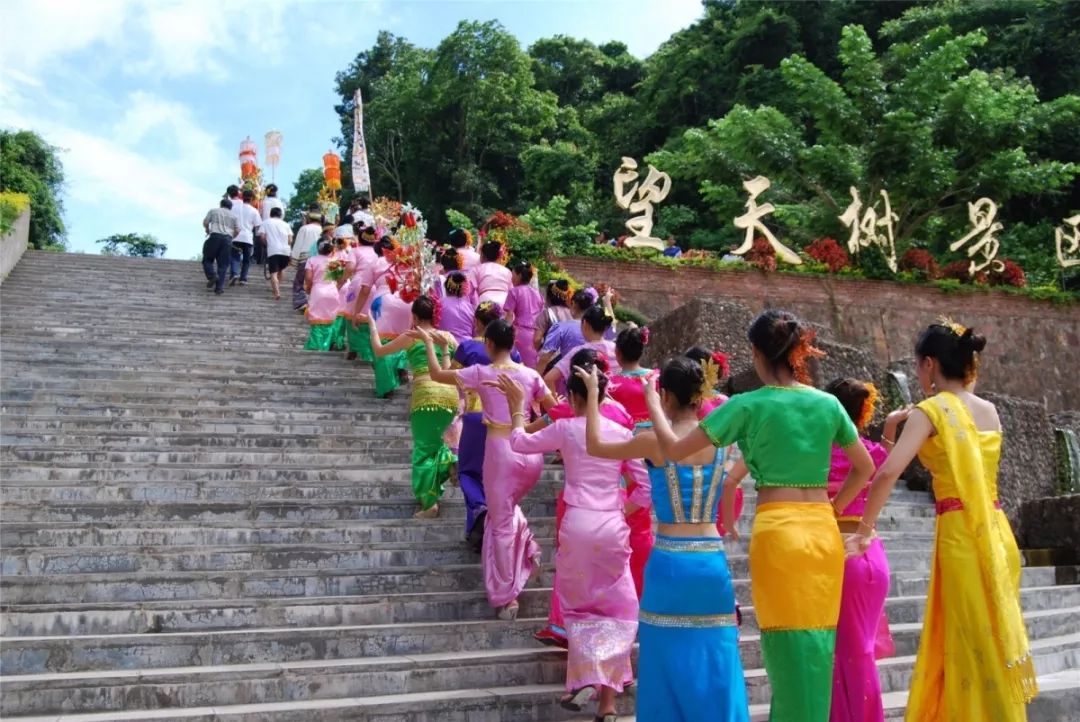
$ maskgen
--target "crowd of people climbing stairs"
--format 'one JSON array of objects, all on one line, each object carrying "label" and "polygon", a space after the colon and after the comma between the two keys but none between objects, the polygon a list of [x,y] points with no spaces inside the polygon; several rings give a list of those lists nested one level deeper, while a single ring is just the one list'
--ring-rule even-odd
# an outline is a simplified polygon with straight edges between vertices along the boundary
[{"label": "crowd of people climbing stairs", "polygon": [[[555,571],[548,623],[535,638],[568,651],[564,708],[594,710],[600,722],[615,720],[617,696],[635,682],[638,722],[750,719],[739,645],[740,619],[724,539],[739,539],[743,479],[752,478],[757,492],[749,545],[750,587],[771,694],[771,722],[871,722],[884,719],[876,659],[894,653],[884,606],[891,582],[887,553],[874,527],[900,475],[917,455],[932,474],[938,521],[929,593],[906,713],[908,720],[1024,720],[1026,703],[1038,692],[1019,597],[1020,555],[995,487],[1003,433],[994,405],[973,393],[985,338],[944,317],[924,328],[913,349],[925,401],[887,414],[879,443],[865,437],[878,405],[877,391],[867,380],[842,378],[816,390],[809,371],[811,359],[822,356],[810,327],[791,313],[771,309],[755,318],[746,335],[761,388],[727,397],[718,391],[729,371],[725,354],[696,346],[654,368],[643,367],[649,329],[615,322],[612,288],[573,288],[567,280],[551,279],[541,289],[527,261],[506,268],[504,245],[489,238],[475,247],[470,232],[457,228],[431,250],[437,262],[429,286],[411,300],[393,285],[389,259],[395,230],[377,224],[361,198],[338,225],[324,226],[316,208],[290,241],[294,304],[311,325],[306,350],[343,352],[347,361],[372,364],[379,398],[410,385],[411,481],[419,520],[437,517],[445,483],[458,483],[465,500],[464,538],[481,556],[485,592],[498,620],[516,620],[520,593],[540,568],[541,552],[519,503],[534,489],[547,459],[563,466],[564,484],[557,498]],[[633,644],[639,644],[636,680],[631,663]]]}]

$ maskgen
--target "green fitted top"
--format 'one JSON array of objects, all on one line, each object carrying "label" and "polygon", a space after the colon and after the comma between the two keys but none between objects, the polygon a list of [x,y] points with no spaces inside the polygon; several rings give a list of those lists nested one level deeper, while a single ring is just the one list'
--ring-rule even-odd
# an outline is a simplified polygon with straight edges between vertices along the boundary
[{"label": "green fitted top", "polygon": [[717,448],[737,443],[756,483],[754,488],[775,487],[826,487],[830,468],[833,443],[845,448],[859,441],[856,428],[836,397],[808,386],[781,387],[767,386],[754,391],[736,395],[714,410],[700,422],[699,426]]}]

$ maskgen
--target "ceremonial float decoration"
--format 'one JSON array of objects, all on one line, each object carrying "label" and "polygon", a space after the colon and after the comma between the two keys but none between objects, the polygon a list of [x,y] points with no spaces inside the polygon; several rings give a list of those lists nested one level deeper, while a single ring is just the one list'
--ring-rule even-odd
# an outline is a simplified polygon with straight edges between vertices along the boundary
[{"label": "ceremonial float decoration", "polygon": [[341,188],[341,178],[340,159],[333,151],[329,151],[322,157],[324,169],[324,183],[318,195],[317,200],[324,215],[328,222],[336,225],[339,212],[339,203],[338,192]]},{"label": "ceremonial float decoration", "polygon": [[240,170],[240,186],[242,190],[251,190],[255,195],[254,204],[257,208],[263,196],[263,187],[261,171],[257,164],[258,146],[248,135],[241,143],[239,152]]},{"label": "ceremonial float decoration", "polygon": [[370,206],[370,210],[375,220],[376,228],[380,230],[383,234],[388,233],[401,218],[402,208],[402,204],[395,200],[382,196],[373,200]]},{"label": "ceremonial float decoration", "polygon": [[407,203],[401,207],[400,222],[394,241],[394,247],[384,254],[391,265],[389,281],[392,291],[397,292],[400,298],[407,303],[412,303],[420,296],[429,293],[437,281],[436,262],[433,248],[426,238],[427,224],[421,212],[411,204]]},{"label": "ceremonial float decoration", "polygon": [[272,182],[276,182],[276,169],[280,162],[283,139],[282,133],[275,130],[271,130],[266,133],[264,139],[264,152],[265,164],[270,167]]}]

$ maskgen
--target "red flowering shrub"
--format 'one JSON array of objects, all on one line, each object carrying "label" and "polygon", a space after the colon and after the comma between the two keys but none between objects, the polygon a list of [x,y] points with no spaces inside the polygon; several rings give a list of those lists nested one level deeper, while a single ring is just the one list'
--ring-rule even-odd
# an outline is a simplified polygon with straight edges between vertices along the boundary
[{"label": "red flowering shrub", "polygon": [[818,239],[803,249],[811,258],[827,266],[830,273],[836,273],[850,265],[850,259],[848,253],[836,240],[830,237]]},{"label": "red flowering shrub", "polygon": [[488,228],[503,229],[512,227],[517,221],[516,217],[502,211],[497,211],[488,219],[488,222],[484,225]]},{"label": "red flowering shrub", "polygon": [[[901,271],[908,271],[924,275],[928,279],[933,279],[938,278],[941,272],[937,263],[932,254],[925,249],[911,248],[904,253],[899,262],[898,266]],[[966,272],[966,263],[964,269]]]},{"label": "red flowering shrub", "polygon": [[992,271],[989,275],[989,283],[992,285],[1005,285],[1020,288],[1028,287],[1025,271],[1015,262],[1007,259],[1003,261],[1003,269],[1000,271]]},{"label": "red flowering shrub", "polygon": [[775,271],[777,267],[776,251],[765,237],[757,237],[754,241],[753,245],[750,251],[746,253],[744,257],[747,262],[760,269],[767,272]]},{"label": "red flowering shrub", "polygon": [[985,284],[989,281],[986,272],[978,272],[973,278],[970,272],[970,261],[962,260],[957,260],[947,264],[942,268],[941,273],[942,278],[955,280],[967,283]]}]

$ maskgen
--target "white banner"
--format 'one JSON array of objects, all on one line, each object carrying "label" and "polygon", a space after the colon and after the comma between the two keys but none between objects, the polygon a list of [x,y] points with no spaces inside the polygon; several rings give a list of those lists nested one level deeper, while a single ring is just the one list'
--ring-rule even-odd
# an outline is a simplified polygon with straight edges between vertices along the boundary
[{"label": "white banner", "polygon": [[356,193],[371,196],[371,183],[366,145],[364,140],[363,127],[363,108],[360,88],[355,93],[354,129],[351,170],[354,189]]}]

